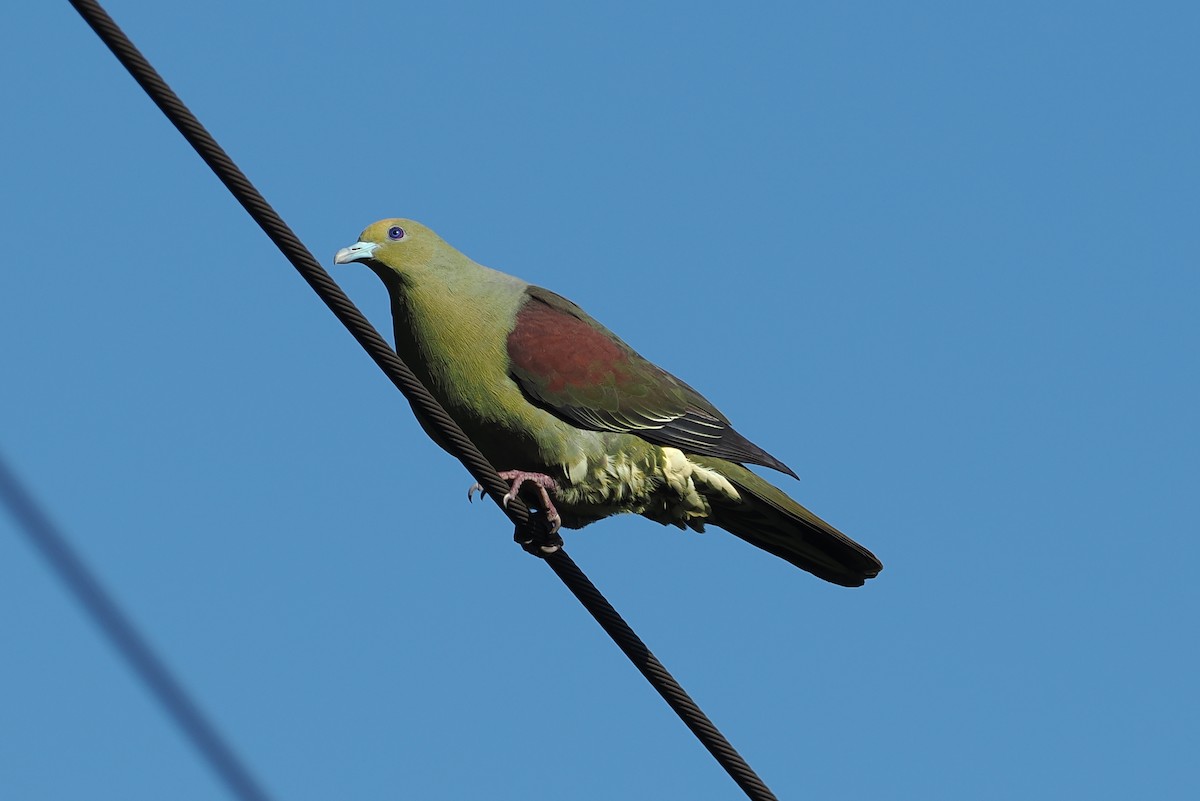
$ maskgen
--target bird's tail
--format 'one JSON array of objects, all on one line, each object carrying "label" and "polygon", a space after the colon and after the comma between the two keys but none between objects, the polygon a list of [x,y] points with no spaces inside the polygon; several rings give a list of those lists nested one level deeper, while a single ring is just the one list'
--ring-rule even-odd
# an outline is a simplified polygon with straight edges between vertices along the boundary
[{"label": "bird's tail", "polygon": [[850,587],[862,585],[882,571],[882,564],[873,554],[810,512],[779,489],[740,465],[716,458],[689,455],[689,459],[726,477],[737,489],[742,499],[738,501],[709,496],[712,509],[711,522],[742,539],[832,583]]}]

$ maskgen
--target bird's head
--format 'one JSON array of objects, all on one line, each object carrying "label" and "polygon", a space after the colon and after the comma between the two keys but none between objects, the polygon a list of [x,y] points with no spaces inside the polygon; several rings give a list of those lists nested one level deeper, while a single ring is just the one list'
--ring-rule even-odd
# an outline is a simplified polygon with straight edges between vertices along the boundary
[{"label": "bird's head", "polygon": [[439,236],[424,225],[409,219],[393,218],[375,222],[362,231],[357,242],[338,251],[335,256],[335,263],[363,262],[384,278],[409,276],[432,262],[436,254],[446,245]]}]

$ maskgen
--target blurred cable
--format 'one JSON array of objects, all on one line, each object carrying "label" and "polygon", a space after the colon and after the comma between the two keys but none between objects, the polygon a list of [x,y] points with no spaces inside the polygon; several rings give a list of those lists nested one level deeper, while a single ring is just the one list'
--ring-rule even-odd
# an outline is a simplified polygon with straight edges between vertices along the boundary
[{"label": "blurred cable", "polygon": [[270,801],[270,798],[229,744],[212,724],[104,588],[99,581],[0,455],[0,497],[19,526],[95,623],[150,691],[170,717],[238,801]]}]

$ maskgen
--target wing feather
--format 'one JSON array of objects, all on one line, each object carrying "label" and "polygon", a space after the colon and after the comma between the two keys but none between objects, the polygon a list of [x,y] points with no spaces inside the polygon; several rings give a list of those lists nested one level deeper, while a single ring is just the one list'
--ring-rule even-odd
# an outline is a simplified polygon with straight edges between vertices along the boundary
[{"label": "wing feather", "polygon": [[735,431],[725,416],[694,389],[639,355],[619,338],[566,299],[540,287],[529,287],[507,342],[511,374],[526,396],[534,403],[576,426],[593,430],[635,434],[655,444],[679,448],[685,452],[763,465],[795,475],[788,467]]}]

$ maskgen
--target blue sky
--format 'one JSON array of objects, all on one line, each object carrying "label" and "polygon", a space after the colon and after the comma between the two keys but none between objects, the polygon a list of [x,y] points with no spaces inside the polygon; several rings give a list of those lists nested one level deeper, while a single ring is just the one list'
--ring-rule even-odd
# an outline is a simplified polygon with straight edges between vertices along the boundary
[{"label": "blue sky", "polygon": [[[379,328],[390,333],[385,292],[364,267],[332,265],[332,253],[382,216],[416,217],[479,261],[563,293],[713,400],[744,432],[799,472],[780,486],[879,554],[886,570],[861,591],[829,586],[717,530],[693,536],[630,516],[568,534],[568,550],[781,798],[962,799],[1195,799],[1197,535],[1197,298],[1200,294],[1200,108],[1195,101],[1200,15],[1193,4],[790,4],[315,3],[111,1],[112,14]],[[3,50],[0,335],[4,341],[0,447],[277,798],[740,798],[740,793],[547,569],[511,544],[511,528],[490,504],[466,504],[467,472],[424,437],[405,403],[69,7],[63,2],[7,4]],[[0,796],[24,799],[205,799],[223,796],[218,785],[3,514],[0,518]]]}]

